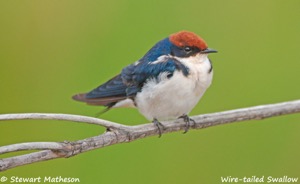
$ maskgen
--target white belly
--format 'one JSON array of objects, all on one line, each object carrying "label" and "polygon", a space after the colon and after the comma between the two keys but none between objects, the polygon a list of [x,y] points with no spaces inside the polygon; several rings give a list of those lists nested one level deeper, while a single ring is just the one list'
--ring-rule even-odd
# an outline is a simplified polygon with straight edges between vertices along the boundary
[{"label": "white belly", "polygon": [[179,71],[174,72],[173,76],[169,79],[166,77],[166,73],[159,76],[161,81],[157,83],[155,79],[148,81],[143,87],[142,91],[137,94],[135,101],[137,107],[141,114],[143,114],[147,119],[152,120],[155,118],[159,120],[164,120],[178,118],[178,117],[189,113],[193,109],[200,99],[206,90],[210,85],[212,80],[213,72],[209,72],[211,65],[206,56],[205,60],[201,62],[183,63],[188,66],[190,74],[187,76],[185,76]]}]

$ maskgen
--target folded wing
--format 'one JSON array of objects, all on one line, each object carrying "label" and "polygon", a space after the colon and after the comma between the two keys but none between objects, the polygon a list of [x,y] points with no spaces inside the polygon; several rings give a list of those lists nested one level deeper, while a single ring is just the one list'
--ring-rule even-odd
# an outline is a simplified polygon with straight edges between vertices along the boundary
[{"label": "folded wing", "polygon": [[110,107],[114,106],[117,103],[127,98],[134,99],[135,95],[140,91],[141,91],[144,84],[149,79],[153,78],[157,78],[161,73],[166,72],[168,73],[168,78],[172,77],[175,70],[181,71],[185,76],[188,75],[188,68],[184,65],[175,59],[165,56],[166,57],[160,58],[159,62],[155,61],[151,62],[147,61],[140,61],[136,64],[129,65],[123,69],[121,73],[108,81],[89,92],[75,95],[73,97],[74,100],[85,102],[90,105],[100,105]]},{"label": "folded wing", "polygon": [[123,100],[127,98],[126,91],[127,86],[123,83],[120,75],[118,75],[98,87],[87,93],[78,94],[73,96],[73,99],[79,101],[85,102],[90,105],[112,106],[119,101]]}]

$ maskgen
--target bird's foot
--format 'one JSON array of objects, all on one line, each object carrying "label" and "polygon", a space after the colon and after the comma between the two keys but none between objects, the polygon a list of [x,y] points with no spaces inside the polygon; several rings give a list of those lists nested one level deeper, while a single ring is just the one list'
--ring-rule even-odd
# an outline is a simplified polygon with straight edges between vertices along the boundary
[{"label": "bird's foot", "polygon": [[194,125],[196,124],[194,120],[192,119],[187,115],[183,115],[181,116],[177,119],[182,118],[185,123],[186,127],[185,125],[185,131],[183,132],[184,134],[187,133],[191,126],[191,121]]},{"label": "bird's foot", "polygon": [[158,129],[159,134],[159,138],[160,138],[162,134],[162,130],[166,129],[165,128],[163,124],[159,122],[155,117],[152,122]]}]

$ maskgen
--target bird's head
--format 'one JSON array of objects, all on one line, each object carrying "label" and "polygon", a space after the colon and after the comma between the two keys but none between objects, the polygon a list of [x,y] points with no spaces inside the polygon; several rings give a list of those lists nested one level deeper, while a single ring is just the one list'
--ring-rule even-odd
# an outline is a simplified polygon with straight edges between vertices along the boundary
[{"label": "bird's head", "polygon": [[157,43],[156,45],[152,47],[142,59],[145,60],[149,61],[153,61],[157,60],[158,57],[165,55],[169,55],[182,58],[186,58],[188,57],[197,55],[202,54],[216,53],[217,51],[209,48],[204,40],[193,32],[185,31],[182,31],[175,33]]},{"label": "bird's head", "polygon": [[175,33],[171,35],[170,35],[169,39],[172,44],[171,49],[171,53],[169,54],[179,57],[188,57],[197,54],[205,54],[218,52],[216,50],[208,48],[208,47],[205,41],[200,37],[194,33],[192,32],[184,31],[180,31],[182,32]]}]

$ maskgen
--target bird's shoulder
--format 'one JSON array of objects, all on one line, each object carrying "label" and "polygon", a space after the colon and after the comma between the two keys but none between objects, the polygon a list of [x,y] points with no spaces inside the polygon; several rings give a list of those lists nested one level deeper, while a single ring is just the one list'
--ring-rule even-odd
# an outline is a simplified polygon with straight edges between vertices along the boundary
[{"label": "bird's shoulder", "polygon": [[171,78],[172,75],[176,70],[181,71],[186,77],[189,73],[189,68],[180,62],[180,61],[173,57],[169,55],[163,55],[158,57],[155,61],[150,61],[144,60],[142,59],[126,67],[122,70],[121,75],[122,78],[124,83],[130,85],[136,85],[140,86],[149,79],[152,78],[156,78],[162,73],[168,73]]}]

